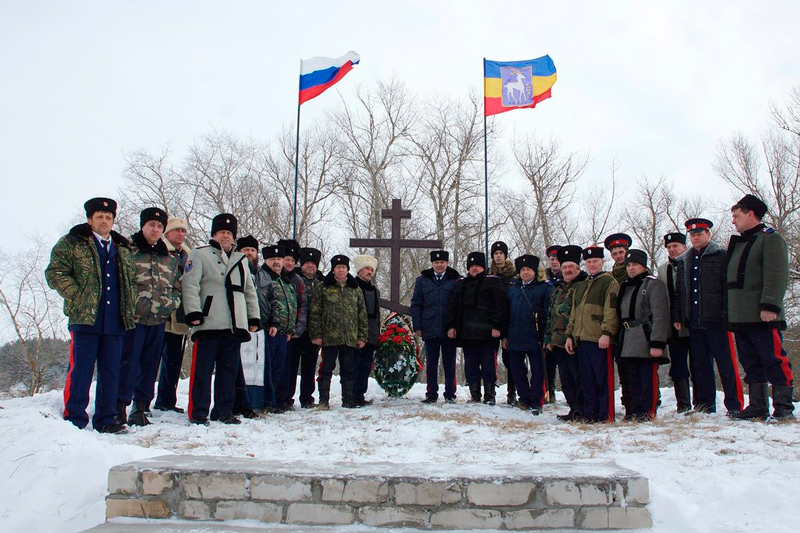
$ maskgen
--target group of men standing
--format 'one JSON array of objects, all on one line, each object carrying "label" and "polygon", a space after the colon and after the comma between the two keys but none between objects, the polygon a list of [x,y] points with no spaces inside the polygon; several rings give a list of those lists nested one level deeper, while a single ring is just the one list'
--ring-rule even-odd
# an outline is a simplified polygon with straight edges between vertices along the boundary
[{"label": "group of men standing", "polygon": [[[318,270],[322,252],[313,248],[302,248],[290,238],[261,248],[262,264],[259,260],[258,240],[251,236],[237,238],[238,221],[232,214],[222,213],[212,219],[209,243],[190,250],[185,244],[187,228],[184,220],[167,217],[165,210],[153,206],[140,212],[140,230],[127,239],[112,229],[117,215],[117,203],[109,198],[93,198],[84,204],[87,222],[74,227],[54,245],[45,275],[49,285],[63,297],[71,339],[69,364],[64,394],[64,418],[80,428],[87,427],[90,384],[96,367],[97,381],[92,427],[102,433],[124,433],[127,426],[148,426],[151,404],[155,410],[185,412],[176,405],[178,384],[188,333],[193,343],[187,415],[192,423],[209,425],[209,420],[229,424],[241,423],[237,415],[252,417],[261,409],[279,413],[291,407],[300,371],[300,407],[328,407],[331,376],[338,359],[342,378],[344,406],[360,407],[371,403],[364,398],[379,331],[379,291],[371,282],[378,261],[369,256],[356,256],[357,279],[349,274],[349,257],[338,255],[331,260],[331,273],[323,277]],[[319,376],[320,403],[314,404],[314,375],[321,346],[322,354]]]},{"label": "group of men standing", "polygon": [[[526,253],[511,262],[505,242],[493,243],[490,267],[481,251],[467,255],[465,277],[449,266],[448,251],[431,252],[431,266],[416,279],[411,304],[413,328],[426,345],[426,403],[437,402],[439,359],[444,367],[444,400],[456,402],[456,349],[462,347],[471,402],[496,403],[498,348],[508,372],[508,402],[539,414],[545,401],[554,401],[556,368],[570,411],[559,419],[598,422],[614,421],[615,361],[627,420],[651,421],[660,403],[657,367],[669,363],[679,412],[716,412],[715,363],[719,371],[729,416],[742,419],[793,418],[793,376],[780,333],[786,326],[783,301],[788,282],[788,252],[783,238],[761,222],[768,206],[749,194],[730,209],[737,232],[726,251],[711,240],[712,221],[698,217],[685,222],[691,247],[687,249],[685,234],[676,232],[663,236],[669,259],[653,276],[645,252],[631,248],[631,237],[614,233],[604,243],[615,264],[610,272],[604,271],[604,247],[552,246],[547,251],[549,269],[540,268],[540,258]],[[71,337],[69,366],[64,394],[64,418],[81,428],[88,426],[89,388],[96,365],[97,381],[93,429],[107,433],[124,433],[127,425],[148,425],[152,399],[156,410],[184,412],[176,403],[176,391],[188,333],[193,341],[188,410],[190,422],[240,424],[238,416],[255,417],[258,411],[281,412],[292,408],[299,372],[301,408],[329,408],[331,378],[338,361],[344,408],[358,408],[372,403],[364,397],[380,330],[380,294],[372,280],[378,265],[373,256],[355,256],[355,277],[350,274],[350,258],[334,255],[328,275],[320,273],[321,252],[287,238],[261,248],[253,236],[237,238],[238,221],[232,214],[222,213],[212,219],[209,243],[190,250],[185,244],[187,223],[154,206],[140,212],[140,230],[127,239],[112,229],[118,205],[110,198],[93,198],[84,204],[87,222],[75,226],[55,244],[45,273],[49,285],[63,297]],[[750,402],[745,409],[737,360],[744,367]],[[317,360],[319,403],[313,401]],[[773,412],[769,411],[769,383],[772,387]]]},{"label": "group of men standing", "polygon": [[[670,364],[678,412],[716,412],[715,364],[719,372],[728,416],[739,419],[793,418],[793,375],[780,332],[786,327],[783,301],[788,283],[788,252],[784,239],[761,222],[768,207],[754,195],[746,195],[730,209],[738,235],[731,238],[727,251],[711,240],[712,221],[701,218],[688,219],[685,224],[691,246],[687,249],[687,234],[676,232],[663,236],[669,260],[652,273],[646,252],[630,248],[633,240],[623,232],[609,236],[602,247],[554,246],[547,249],[549,269],[540,269],[538,257],[526,254],[510,262],[506,243],[499,241],[492,245],[492,263],[487,273],[485,254],[474,251],[467,256],[465,277],[450,267],[447,251],[431,252],[431,266],[416,279],[411,305],[414,329],[425,342],[427,390],[424,404],[438,401],[438,363],[443,360],[446,402],[455,401],[456,347],[463,349],[466,381],[473,401],[495,404],[497,350],[503,348],[502,360],[508,370],[508,402],[539,415],[544,402],[553,397],[556,367],[570,411],[558,419],[603,422],[614,421],[615,362],[621,386],[626,421],[652,421],[661,402],[657,370],[660,364]],[[738,363],[744,368],[750,403],[745,409]],[[604,271],[606,249],[614,262],[611,272]],[[773,411],[769,411],[769,385],[771,384]]]}]

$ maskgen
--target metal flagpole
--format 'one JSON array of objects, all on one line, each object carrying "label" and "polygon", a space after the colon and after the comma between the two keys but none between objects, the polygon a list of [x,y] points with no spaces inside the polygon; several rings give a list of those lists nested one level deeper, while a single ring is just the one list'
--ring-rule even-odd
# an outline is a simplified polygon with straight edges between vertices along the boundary
[{"label": "metal flagpole", "polygon": [[[484,86],[484,152],[485,174],[485,252],[487,259],[487,264],[490,264],[489,249],[489,234],[488,211],[488,153],[487,130],[487,119],[485,106],[486,98],[486,89]],[[483,57],[484,65],[484,80],[486,75],[486,59]]]},{"label": "metal flagpole", "polygon": [[[298,181],[299,153],[299,143],[300,137],[299,133],[301,104],[299,100],[300,96],[300,83],[299,81],[298,90],[297,124],[296,133],[296,150],[295,165],[294,186],[293,221],[292,238],[296,240],[297,226],[297,203]],[[302,59],[301,64],[300,75],[302,75]]]}]

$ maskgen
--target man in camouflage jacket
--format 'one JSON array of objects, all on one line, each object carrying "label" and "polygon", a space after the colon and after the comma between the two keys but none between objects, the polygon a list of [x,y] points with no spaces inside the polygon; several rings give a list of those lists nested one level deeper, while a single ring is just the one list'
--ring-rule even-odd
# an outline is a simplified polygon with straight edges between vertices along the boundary
[{"label": "man in camouflage jacket", "polygon": [[170,253],[161,237],[167,222],[167,216],[163,209],[151,207],[140,212],[140,231],[132,235],[130,247],[136,267],[137,299],[135,316],[136,328],[126,333],[125,337],[117,398],[118,423],[126,422],[126,409],[133,399],[131,411],[127,419],[128,425],[144,426],[150,423],[145,414],[154,396],[155,382],[164,342],[165,326],[171,315],[180,306],[180,274],[178,268],[178,257]]},{"label": "man in camouflage jacket", "polygon": [[296,333],[298,299],[293,285],[287,272],[283,268],[286,251],[282,245],[268,245],[263,248],[264,263],[261,268],[268,274],[275,289],[278,321],[277,334],[268,338],[271,355],[270,382],[265,393],[265,405],[270,408],[275,408],[281,412],[287,409],[285,394],[280,390],[286,367],[288,341]]},{"label": "man in camouflage jacket", "polygon": [[319,407],[326,410],[329,406],[330,382],[338,358],[340,367],[340,378],[342,390],[342,406],[348,408],[357,408],[353,395],[355,352],[365,346],[368,336],[368,323],[366,307],[363,294],[357,282],[349,272],[349,257],[342,255],[335,255],[331,260],[331,270],[322,283],[315,290],[312,300],[309,328],[309,333],[314,344],[322,347],[322,360],[320,364],[318,384],[319,390]]},{"label": "man in camouflage jacket", "polygon": [[590,246],[583,251],[583,258],[589,278],[576,286],[569,322],[567,326],[565,348],[568,353],[578,355],[584,400],[584,418],[590,422],[613,422],[615,417],[614,402],[614,374],[613,349],[619,329],[619,319],[617,311],[617,297],[619,285],[610,272],[603,272],[603,248],[596,246]]},{"label": "man in camouflage jacket", "polygon": [[111,433],[125,433],[125,427],[116,423],[116,399],[124,332],[134,328],[134,313],[136,294],[133,259],[126,239],[111,229],[116,215],[117,203],[109,198],[93,198],[84,204],[88,223],[75,226],[53,248],[50,262],[45,272],[48,285],[64,297],[64,311],[69,320],[70,340],[70,360],[64,392],[64,419],[83,429],[88,423],[87,409],[92,378],[97,362],[97,383],[93,426],[96,431]]},{"label": "man in camouflage jacket", "polygon": [[575,289],[578,284],[587,279],[588,275],[580,269],[582,250],[579,246],[570,245],[561,247],[556,251],[559,262],[561,266],[560,277],[551,295],[546,324],[544,342],[548,351],[555,355],[560,370],[561,386],[570,410],[567,415],[557,415],[558,419],[567,421],[578,420],[582,417],[583,407],[583,392],[581,388],[578,358],[575,354],[568,354],[564,346],[566,342],[566,331],[573,303]]}]

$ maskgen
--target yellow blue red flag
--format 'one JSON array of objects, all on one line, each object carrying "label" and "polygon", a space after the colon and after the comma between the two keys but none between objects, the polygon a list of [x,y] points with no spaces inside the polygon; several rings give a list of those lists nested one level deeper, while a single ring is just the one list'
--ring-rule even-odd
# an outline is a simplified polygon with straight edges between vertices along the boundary
[{"label": "yellow blue red flag", "polygon": [[557,79],[556,68],[551,58],[546,55],[536,59],[504,62],[484,60],[485,116],[488,116],[516,109],[533,108],[540,102],[551,97],[551,89]]}]

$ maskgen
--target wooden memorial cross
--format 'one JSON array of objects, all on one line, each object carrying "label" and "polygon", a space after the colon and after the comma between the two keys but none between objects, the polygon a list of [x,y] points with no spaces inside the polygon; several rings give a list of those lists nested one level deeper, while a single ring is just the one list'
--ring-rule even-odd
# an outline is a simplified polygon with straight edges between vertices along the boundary
[{"label": "wooden memorial cross", "polygon": [[400,304],[400,253],[402,248],[442,248],[442,240],[401,239],[401,222],[403,218],[411,219],[411,210],[401,209],[401,199],[392,199],[392,209],[382,209],[381,218],[392,220],[392,233],[390,239],[350,239],[350,248],[383,248],[387,247],[391,249],[390,262],[390,300],[381,298],[380,302],[381,306],[394,312],[410,314],[410,307]]}]

